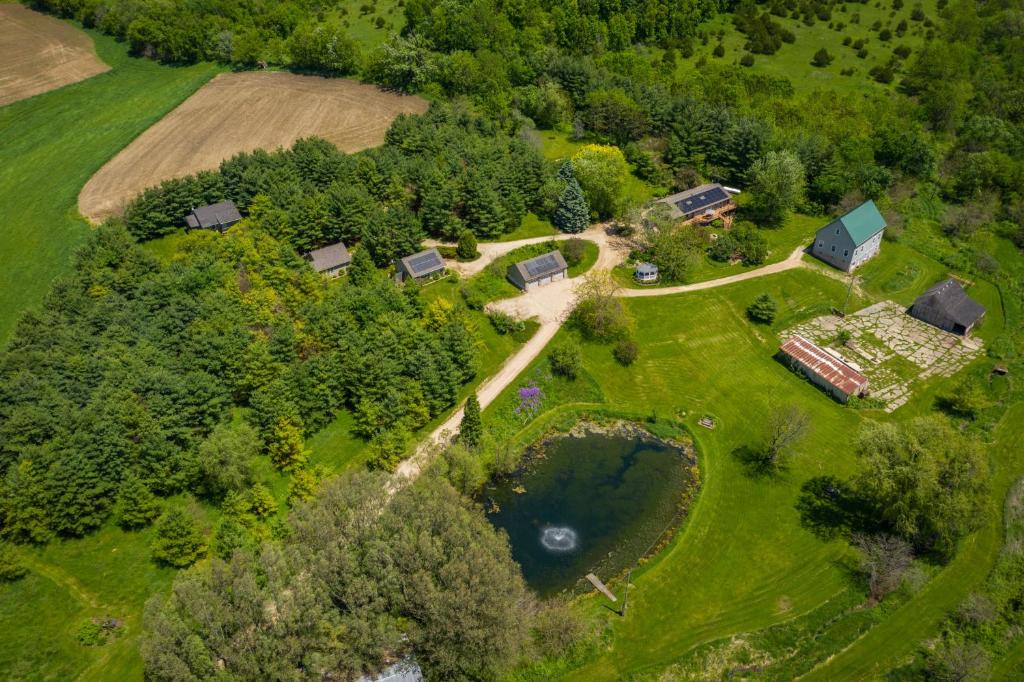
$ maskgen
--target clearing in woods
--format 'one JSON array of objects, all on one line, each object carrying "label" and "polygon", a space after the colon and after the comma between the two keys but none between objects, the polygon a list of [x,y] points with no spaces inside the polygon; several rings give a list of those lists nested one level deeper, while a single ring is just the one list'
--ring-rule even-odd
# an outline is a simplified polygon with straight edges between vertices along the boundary
[{"label": "clearing in woods", "polygon": [[79,210],[94,223],[123,210],[127,202],[144,189],[167,179],[218,167],[221,161],[238,153],[260,148],[273,150],[308,136],[321,136],[350,153],[382,144],[389,125],[401,113],[424,113],[429,104],[421,98],[382,91],[376,87],[344,79],[334,79],[277,72],[222,73],[125,148],[88,181],[79,195]]},{"label": "clearing in woods", "polygon": [[106,71],[111,68],[97,57],[90,36],[67,23],[16,4],[0,4],[0,106],[82,80]]}]

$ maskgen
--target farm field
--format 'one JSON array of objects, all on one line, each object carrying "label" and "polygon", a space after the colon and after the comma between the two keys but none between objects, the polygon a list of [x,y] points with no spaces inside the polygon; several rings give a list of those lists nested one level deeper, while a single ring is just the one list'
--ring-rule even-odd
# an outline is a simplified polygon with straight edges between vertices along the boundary
[{"label": "farm field", "polygon": [[423,113],[429,104],[422,98],[385,92],[373,86],[343,79],[329,79],[278,72],[244,72],[219,75],[129,145],[100,169],[84,186],[79,196],[79,210],[94,223],[119,212],[132,197],[160,181],[218,167],[221,161],[243,151],[287,147],[301,137],[320,136],[336,144],[342,151],[353,152],[381,144],[392,121],[401,113]]},{"label": "farm field", "polygon": [[89,177],[117,152],[220,70],[209,63],[173,69],[148,60],[130,59],[124,46],[102,34],[90,32],[101,59],[112,69],[87,80],[0,108],[0,128],[4,136],[0,145],[0,202],[4,216],[0,234],[4,247],[0,251],[0,342],[7,339],[21,311],[40,302],[53,280],[68,270],[71,255],[88,233],[88,224],[79,216],[76,206],[78,192]]},{"label": "farm field", "polygon": [[98,57],[89,35],[68,23],[31,10],[19,4],[2,3],[0,7],[0,106],[53,90],[91,77],[111,68]]}]

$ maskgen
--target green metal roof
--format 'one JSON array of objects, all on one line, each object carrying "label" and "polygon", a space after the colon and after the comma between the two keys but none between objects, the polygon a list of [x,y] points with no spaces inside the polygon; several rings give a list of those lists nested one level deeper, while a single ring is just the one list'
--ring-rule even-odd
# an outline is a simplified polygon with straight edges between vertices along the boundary
[{"label": "green metal roof", "polygon": [[839,219],[856,246],[858,247],[887,226],[883,217],[872,200],[868,200]]}]

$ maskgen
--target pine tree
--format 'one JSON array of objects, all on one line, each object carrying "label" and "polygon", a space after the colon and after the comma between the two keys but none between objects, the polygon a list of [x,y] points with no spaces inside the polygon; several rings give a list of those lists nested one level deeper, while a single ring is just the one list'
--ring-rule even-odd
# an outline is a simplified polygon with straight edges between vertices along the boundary
[{"label": "pine tree", "polygon": [[465,404],[463,417],[461,421],[459,439],[466,445],[470,447],[474,447],[478,445],[482,436],[481,407],[475,393],[469,396]]},{"label": "pine tree", "polygon": [[458,258],[465,260],[471,260],[476,258],[480,255],[477,250],[478,244],[475,235],[469,230],[463,230],[460,234],[458,239],[456,251]]},{"label": "pine tree", "polygon": [[556,208],[552,215],[552,222],[560,230],[567,233],[579,233],[585,230],[589,223],[590,210],[579,183],[574,178],[570,178],[558,199]]},{"label": "pine tree", "polygon": [[222,559],[229,560],[234,551],[247,547],[251,544],[251,537],[245,526],[234,516],[225,516],[221,521],[215,533],[212,544],[212,548],[215,554]]},{"label": "pine tree", "polygon": [[352,261],[348,270],[348,276],[349,280],[353,285],[361,287],[372,284],[377,277],[377,270],[368,251],[364,248],[357,248],[353,254]]},{"label": "pine tree", "polygon": [[0,486],[0,532],[5,537],[19,542],[44,543],[53,535],[45,507],[45,497],[43,484],[31,460],[23,460],[8,470],[6,478]]},{"label": "pine tree", "polygon": [[152,548],[153,559],[160,563],[179,568],[185,568],[193,564],[205,554],[204,539],[196,521],[189,515],[180,509],[171,509],[161,517],[156,526],[156,536]]},{"label": "pine tree", "polygon": [[308,454],[305,448],[301,431],[290,419],[278,419],[272,431],[267,438],[267,450],[272,462],[280,469],[287,471],[299,468],[305,464]]},{"label": "pine tree", "polygon": [[292,505],[312,499],[321,480],[321,476],[320,472],[314,469],[305,468],[294,472],[288,488],[288,504]]},{"label": "pine tree", "polygon": [[575,178],[573,166],[571,160],[566,159],[560,167],[557,174],[559,178],[567,183],[571,180]]},{"label": "pine tree", "polygon": [[277,504],[268,488],[260,482],[253,485],[248,494],[249,509],[258,519],[266,519],[277,512]]},{"label": "pine tree", "polygon": [[160,505],[157,499],[144,483],[135,474],[129,474],[121,484],[115,508],[115,517],[119,526],[124,529],[129,530],[143,528],[153,522],[160,514]]}]

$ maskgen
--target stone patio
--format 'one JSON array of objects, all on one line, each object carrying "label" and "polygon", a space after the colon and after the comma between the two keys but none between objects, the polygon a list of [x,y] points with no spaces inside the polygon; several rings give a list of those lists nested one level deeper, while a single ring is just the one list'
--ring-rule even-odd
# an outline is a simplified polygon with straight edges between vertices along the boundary
[{"label": "stone patio", "polygon": [[[819,317],[789,328],[780,335],[784,338],[797,333],[824,347],[828,347],[869,378],[869,395],[886,402],[885,411],[892,412],[908,401],[914,384],[935,376],[951,376],[980,354],[983,344],[977,339],[961,337],[944,331],[909,316],[904,307],[892,301],[882,301],[843,318],[832,315]],[[836,336],[845,329],[851,337],[844,347],[837,344]]]}]

